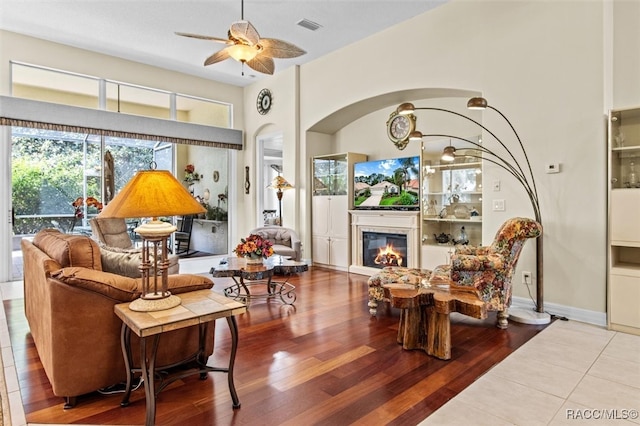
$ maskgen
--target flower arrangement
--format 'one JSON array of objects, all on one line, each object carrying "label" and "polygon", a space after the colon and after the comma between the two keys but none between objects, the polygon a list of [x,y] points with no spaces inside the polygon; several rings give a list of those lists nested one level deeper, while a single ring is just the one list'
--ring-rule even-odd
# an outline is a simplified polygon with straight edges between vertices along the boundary
[{"label": "flower arrangement", "polygon": [[95,207],[99,214],[103,208],[103,204],[94,197],[87,197],[86,202],[83,197],[77,197],[71,204],[74,209],[74,214],[73,221],[71,226],[70,231],[73,231],[77,220],[85,218],[84,217],[83,205],[85,204],[89,207]]},{"label": "flower arrangement", "polygon": [[256,234],[250,234],[248,237],[241,239],[241,243],[237,245],[233,252],[239,257],[268,258],[274,254],[273,246],[270,241]]},{"label": "flower arrangement", "polygon": [[184,171],[185,173],[184,180],[187,182],[199,181],[200,180],[200,176],[199,174],[195,172],[195,166],[192,164],[187,164]]}]

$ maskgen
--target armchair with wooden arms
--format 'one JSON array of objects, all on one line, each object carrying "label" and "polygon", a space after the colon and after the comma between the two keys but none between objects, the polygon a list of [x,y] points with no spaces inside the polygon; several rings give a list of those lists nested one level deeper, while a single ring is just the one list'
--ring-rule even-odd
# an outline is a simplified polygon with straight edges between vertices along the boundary
[{"label": "armchair with wooden arms", "polygon": [[472,287],[478,295],[485,303],[489,310],[498,311],[498,328],[507,328],[508,309],[511,303],[512,286],[511,285],[513,274],[523,246],[527,239],[540,237],[542,233],[542,225],[532,219],[517,217],[506,221],[497,232],[493,243],[489,246],[476,247],[468,246],[459,246],[452,256],[450,265],[442,265],[435,268],[432,278],[432,282],[443,279],[450,280],[451,288],[462,287]]},{"label": "armchair with wooden arms", "polygon": [[[140,266],[142,254],[141,248],[135,248],[130,233],[132,231],[125,220],[121,218],[101,218],[95,217],[89,221],[92,231],[92,238],[97,241],[101,252],[102,263],[104,271],[134,278],[141,277]],[[179,274],[179,260],[177,255],[169,255],[168,274]]]}]

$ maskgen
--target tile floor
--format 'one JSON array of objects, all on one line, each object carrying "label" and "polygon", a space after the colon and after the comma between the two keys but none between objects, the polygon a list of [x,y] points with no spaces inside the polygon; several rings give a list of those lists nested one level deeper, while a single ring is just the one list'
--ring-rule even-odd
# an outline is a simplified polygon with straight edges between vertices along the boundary
[{"label": "tile floor", "polygon": [[421,425],[577,425],[581,424],[602,425],[627,425],[640,424],[638,413],[640,409],[640,336],[629,335],[574,321],[556,321],[524,345],[421,423]]},{"label": "tile floor", "polygon": [[[476,426],[523,425],[640,425],[640,336],[629,335],[574,321],[556,321],[524,345],[425,420],[419,425],[472,425]],[[0,303],[0,344],[13,426],[26,425],[3,305]],[[189,273],[206,273],[211,265],[211,258],[190,259],[180,267]],[[17,281],[0,285],[2,300],[22,297],[22,282]]]}]

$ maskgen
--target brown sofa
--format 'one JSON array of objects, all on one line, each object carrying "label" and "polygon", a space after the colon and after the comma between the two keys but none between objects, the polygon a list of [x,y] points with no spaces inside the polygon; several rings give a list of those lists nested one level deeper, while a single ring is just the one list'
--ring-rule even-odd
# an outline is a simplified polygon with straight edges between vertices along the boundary
[{"label": "brown sofa", "polygon": [[[140,296],[141,278],[131,278],[102,271],[100,247],[88,236],[63,234],[56,230],[44,230],[36,234],[32,242],[26,239],[21,242],[24,266],[24,292],[25,312],[38,353],[55,395],[67,398],[65,409],[75,405],[76,397],[127,380],[120,343],[121,322],[114,313],[114,304],[132,301]],[[158,351],[157,366],[168,366],[184,360],[196,351],[198,346],[198,327],[193,327],[163,334]],[[209,278],[195,274],[169,275],[169,286],[173,294],[210,288],[214,285]],[[132,352],[135,358],[133,364],[138,365],[139,342],[134,334],[132,338]],[[213,332],[208,330],[205,357],[213,353]]]}]

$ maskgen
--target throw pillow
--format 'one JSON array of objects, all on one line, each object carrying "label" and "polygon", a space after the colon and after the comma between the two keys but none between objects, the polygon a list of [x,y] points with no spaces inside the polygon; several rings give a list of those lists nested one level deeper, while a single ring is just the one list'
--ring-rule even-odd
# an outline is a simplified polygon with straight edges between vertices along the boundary
[{"label": "throw pillow", "polygon": [[106,296],[119,302],[125,302],[134,300],[140,296],[141,280],[122,276],[102,271],[98,271],[80,267],[67,267],[53,273],[52,277],[68,285],[74,286],[96,293]]},{"label": "throw pillow", "polygon": [[193,291],[213,288],[213,281],[207,277],[201,275],[189,274],[177,274],[175,275],[169,275],[168,286],[168,290],[170,290],[172,294],[178,294]]},{"label": "throw pillow", "polygon": [[103,271],[132,278],[137,278],[141,277],[141,273],[139,269],[141,258],[140,250],[130,250],[115,248],[103,245],[101,245],[100,250],[102,269]]}]

